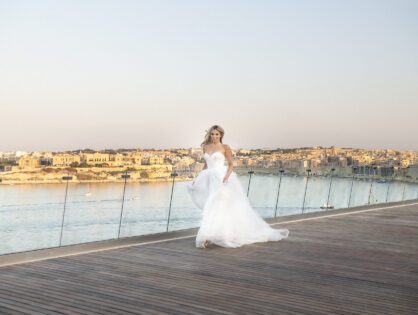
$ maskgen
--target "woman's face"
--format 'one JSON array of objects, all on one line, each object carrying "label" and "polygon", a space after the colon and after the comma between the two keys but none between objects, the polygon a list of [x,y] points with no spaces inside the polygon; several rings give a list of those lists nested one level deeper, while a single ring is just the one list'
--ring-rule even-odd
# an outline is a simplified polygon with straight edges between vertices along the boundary
[{"label": "woman's face", "polygon": [[211,136],[211,140],[213,143],[217,143],[221,141],[220,140],[221,136],[219,131],[217,130],[212,130],[210,136]]}]

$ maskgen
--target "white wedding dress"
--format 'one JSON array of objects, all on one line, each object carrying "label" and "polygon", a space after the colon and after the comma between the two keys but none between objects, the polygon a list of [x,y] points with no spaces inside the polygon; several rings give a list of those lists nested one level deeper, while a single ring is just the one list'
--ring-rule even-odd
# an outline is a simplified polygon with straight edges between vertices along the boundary
[{"label": "white wedding dress", "polygon": [[188,190],[194,203],[203,211],[203,216],[200,228],[196,238],[196,246],[201,248],[206,240],[223,247],[230,247],[234,248],[244,245],[258,242],[277,241],[287,237],[290,232],[286,229],[272,229],[259,215],[251,206],[240,182],[236,175],[233,171],[228,179],[227,184],[223,183],[223,179],[227,171],[227,166],[225,166],[225,156],[220,152],[215,152],[210,155],[207,153],[203,154],[208,168],[200,172],[193,182],[188,183]]}]

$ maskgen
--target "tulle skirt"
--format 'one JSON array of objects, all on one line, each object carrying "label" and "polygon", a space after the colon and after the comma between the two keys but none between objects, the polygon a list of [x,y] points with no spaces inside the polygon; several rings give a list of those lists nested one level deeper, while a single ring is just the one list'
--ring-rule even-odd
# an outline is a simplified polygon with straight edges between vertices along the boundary
[{"label": "tulle skirt", "polygon": [[233,171],[228,179],[227,183],[222,183],[227,170],[227,166],[223,166],[210,169],[206,169],[200,172],[193,182],[188,183],[188,190],[194,203],[203,211],[203,216],[199,230],[196,239],[196,247],[204,247],[203,243],[207,240],[219,246],[233,248],[248,244],[259,242],[276,241],[288,237],[289,231],[286,229],[274,229],[269,226],[251,206],[240,182],[236,175]]}]

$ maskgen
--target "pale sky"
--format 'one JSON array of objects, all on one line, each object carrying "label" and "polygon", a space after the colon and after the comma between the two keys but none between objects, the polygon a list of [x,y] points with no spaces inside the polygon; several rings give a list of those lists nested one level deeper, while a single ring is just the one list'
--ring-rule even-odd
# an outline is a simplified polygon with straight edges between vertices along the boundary
[{"label": "pale sky", "polygon": [[73,1],[0,1],[0,151],[58,151],[87,148],[186,148],[199,146],[207,129],[214,124],[220,124],[226,131],[224,142],[234,148],[287,148],[307,146],[324,146],[418,150],[418,1],[396,0],[311,0],[265,1],[223,0]]}]

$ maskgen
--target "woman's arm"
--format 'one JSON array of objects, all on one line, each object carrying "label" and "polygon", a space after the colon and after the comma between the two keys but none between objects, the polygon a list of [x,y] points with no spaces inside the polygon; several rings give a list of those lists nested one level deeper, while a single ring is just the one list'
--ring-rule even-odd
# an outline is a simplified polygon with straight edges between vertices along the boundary
[{"label": "woman's arm", "polygon": [[224,145],[225,151],[225,155],[228,163],[228,167],[227,172],[224,178],[223,182],[226,183],[231,173],[232,173],[233,167],[232,153],[230,148],[228,145]]}]

